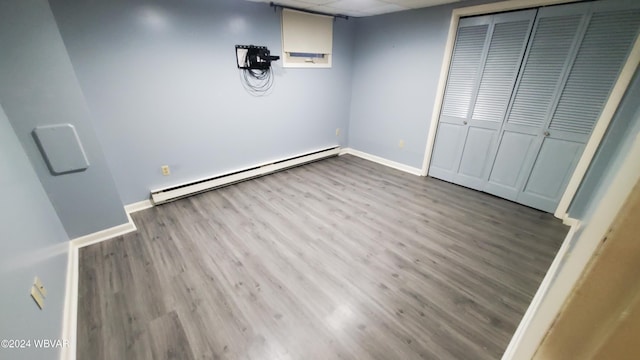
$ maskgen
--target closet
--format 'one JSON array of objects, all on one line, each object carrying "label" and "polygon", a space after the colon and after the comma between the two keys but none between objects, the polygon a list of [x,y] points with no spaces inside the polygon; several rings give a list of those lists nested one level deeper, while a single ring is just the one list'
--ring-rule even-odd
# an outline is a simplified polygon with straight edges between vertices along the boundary
[{"label": "closet", "polygon": [[460,19],[450,66],[429,172],[431,176],[495,195],[548,212],[554,212],[561,197],[640,30],[640,2],[602,0]]}]

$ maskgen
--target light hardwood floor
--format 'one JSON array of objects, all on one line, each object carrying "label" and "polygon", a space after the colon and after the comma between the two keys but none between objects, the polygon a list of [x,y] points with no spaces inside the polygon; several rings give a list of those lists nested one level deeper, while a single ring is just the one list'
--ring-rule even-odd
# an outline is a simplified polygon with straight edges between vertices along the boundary
[{"label": "light hardwood floor", "polygon": [[568,230],[553,216],[508,201],[431,178],[413,176],[351,156],[332,158],[212,191],[133,214],[139,231],[81,249],[77,359],[499,359]]}]

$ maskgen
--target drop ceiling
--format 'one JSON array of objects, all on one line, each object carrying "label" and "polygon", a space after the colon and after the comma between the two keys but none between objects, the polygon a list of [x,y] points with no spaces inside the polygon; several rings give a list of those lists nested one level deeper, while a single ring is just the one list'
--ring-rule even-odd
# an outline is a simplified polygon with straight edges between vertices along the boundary
[{"label": "drop ceiling", "polygon": [[406,10],[433,6],[461,1],[459,0],[248,0],[256,2],[273,3],[280,5],[330,14],[337,14],[358,17],[376,15]]}]

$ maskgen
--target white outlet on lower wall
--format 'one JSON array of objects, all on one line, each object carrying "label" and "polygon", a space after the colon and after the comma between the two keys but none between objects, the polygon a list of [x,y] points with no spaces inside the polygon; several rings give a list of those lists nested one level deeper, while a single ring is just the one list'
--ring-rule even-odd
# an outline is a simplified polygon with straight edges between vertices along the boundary
[{"label": "white outlet on lower wall", "polygon": [[341,129],[339,128],[337,128],[335,134],[336,132],[336,136],[340,136]]},{"label": "white outlet on lower wall", "polygon": [[162,167],[161,165],[161,170],[163,175],[166,176],[170,175],[170,169],[168,165],[163,165]]},{"label": "white outlet on lower wall", "polygon": [[401,139],[398,144],[399,149],[400,148],[402,148],[406,145],[405,144],[404,140]]},{"label": "white outlet on lower wall", "polygon": [[43,297],[46,297],[47,295],[47,291],[43,284],[41,279],[40,278],[36,276],[34,280],[34,286],[36,287]]},{"label": "white outlet on lower wall", "polygon": [[31,287],[31,289],[30,294],[32,299],[34,300],[39,309],[43,309],[44,307],[44,298],[40,292],[38,290],[35,285]]},{"label": "white outlet on lower wall", "polygon": [[44,300],[47,295],[47,291],[39,277],[36,276],[33,284],[30,290],[30,294],[32,298],[36,303],[40,310],[44,308]]}]

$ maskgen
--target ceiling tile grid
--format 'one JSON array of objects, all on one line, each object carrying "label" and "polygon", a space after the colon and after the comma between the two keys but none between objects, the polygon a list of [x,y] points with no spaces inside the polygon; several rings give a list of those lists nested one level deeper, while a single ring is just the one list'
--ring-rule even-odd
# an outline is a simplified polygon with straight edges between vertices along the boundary
[{"label": "ceiling tile grid", "polygon": [[433,6],[462,1],[460,0],[248,0],[248,1],[269,3],[274,2],[275,4],[330,14],[337,14],[358,17],[377,15],[387,13]]}]

